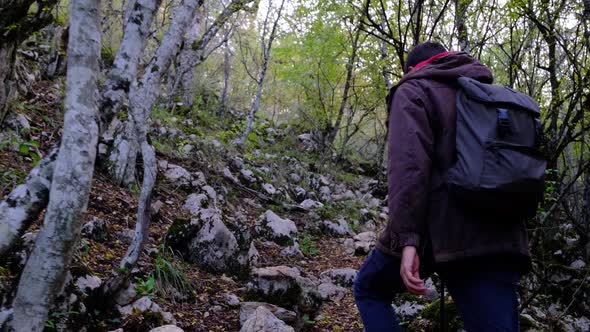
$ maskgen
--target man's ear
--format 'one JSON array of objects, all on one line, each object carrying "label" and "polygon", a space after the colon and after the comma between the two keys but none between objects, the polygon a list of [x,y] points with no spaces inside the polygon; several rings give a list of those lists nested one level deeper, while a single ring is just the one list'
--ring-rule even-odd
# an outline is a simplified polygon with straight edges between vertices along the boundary
[{"label": "man's ear", "polygon": [[409,72],[413,71],[414,70],[414,66],[409,66]]}]

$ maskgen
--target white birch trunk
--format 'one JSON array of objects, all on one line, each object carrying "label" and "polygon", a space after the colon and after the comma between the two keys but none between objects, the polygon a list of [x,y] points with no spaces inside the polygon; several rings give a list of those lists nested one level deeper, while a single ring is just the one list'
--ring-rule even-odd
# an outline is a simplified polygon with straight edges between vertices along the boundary
[{"label": "white birch trunk", "polygon": [[238,145],[244,144],[248,135],[252,129],[254,124],[255,113],[260,109],[260,105],[263,87],[264,82],[270,58],[272,46],[276,34],[276,30],[284,4],[284,0],[282,0],[276,17],[271,28],[270,34],[268,38],[268,42],[266,42],[267,21],[272,7],[271,4],[271,0],[269,0],[268,8],[268,12],[264,22],[263,33],[261,37],[262,59],[263,60],[261,70],[257,79],[257,90],[252,102],[251,109],[247,117],[247,122],[245,130],[241,137],[231,142]]},{"label": "white birch trunk", "polygon": [[64,130],[60,149],[55,165],[48,207],[43,225],[38,235],[34,248],[21,276],[14,304],[14,313],[13,328],[18,332],[43,331],[45,321],[57,294],[63,285],[68,266],[71,261],[80,233],[80,220],[86,209],[91,186],[98,139],[97,77],[99,72],[100,44],[100,0],[71,0],[70,5],[70,33],[68,49],[68,67],[66,81],[66,89]]},{"label": "white birch trunk", "polygon": [[5,201],[0,202],[0,258],[8,251],[30,226],[40,213],[46,207],[48,200],[57,152],[57,148],[55,148],[33,168],[23,183],[15,188],[9,195]]},{"label": "white birch trunk", "polygon": [[[149,30],[155,14],[162,0],[132,0],[126,12],[127,21],[121,45],[115,57],[114,63],[102,90],[100,103],[101,117],[101,131],[104,131],[111,121],[114,115],[119,111],[126,99],[132,82],[136,79],[140,57],[144,49]],[[134,139],[133,128],[125,125],[115,138],[112,148],[108,156],[107,169],[113,180],[118,184],[129,185],[135,180],[135,158],[139,149],[139,143]]]},{"label": "white birch trunk", "polygon": [[[146,67],[144,76],[139,81],[137,91],[145,97],[136,102],[139,105],[131,105],[131,107],[142,107],[148,115],[153,106],[159,93],[162,75],[168,70],[173,56],[178,50],[187,27],[192,20],[195,13],[198,2],[197,0],[185,0],[175,9],[170,25],[161,42],[150,62]],[[134,127],[137,124],[132,124],[127,120],[123,135],[115,139],[115,149],[109,154],[110,172],[114,177],[116,182],[127,185],[131,183],[135,176],[135,171],[137,155],[140,148],[141,142],[136,135]],[[132,113],[136,111],[131,110]]]},{"label": "white birch trunk", "polygon": [[[131,86],[130,96],[130,119],[127,123],[127,128],[133,131],[134,142],[141,150],[144,167],[144,176],[138,209],[136,226],[133,240],[127,252],[120,263],[120,268],[107,281],[101,291],[102,299],[107,299],[121,288],[137,262],[148,238],[150,219],[150,204],[152,190],[155,184],[157,170],[155,152],[153,147],[149,145],[147,140],[148,120],[149,114],[159,94],[162,76],[167,70],[182,41],[185,30],[195,13],[198,4],[198,0],[185,0],[175,11],[170,25],[162,40],[162,42],[148,65],[144,74],[138,81]],[[133,157],[133,164],[126,164],[126,167],[135,167],[136,153]]]}]

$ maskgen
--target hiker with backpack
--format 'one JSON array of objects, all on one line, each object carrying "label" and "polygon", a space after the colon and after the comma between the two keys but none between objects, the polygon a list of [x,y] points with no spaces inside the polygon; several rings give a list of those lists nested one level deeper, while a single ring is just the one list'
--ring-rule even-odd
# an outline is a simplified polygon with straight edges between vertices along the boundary
[{"label": "hiker with backpack", "polygon": [[376,246],[362,266],[354,282],[354,297],[367,332],[380,331],[402,331],[391,304],[395,296],[405,291],[423,295],[427,292],[423,279],[435,270],[447,287],[463,319],[467,332],[519,331],[517,290],[519,279],[532,267],[524,221],[535,216],[537,206],[543,194],[543,179],[546,163],[539,150],[541,131],[538,106],[531,98],[507,87],[492,85],[493,77],[489,69],[466,53],[447,51],[440,43],[426,42],[414,47],[408,54],[403,77],[388,95],[388,193],[389,223],[381,234]]}]

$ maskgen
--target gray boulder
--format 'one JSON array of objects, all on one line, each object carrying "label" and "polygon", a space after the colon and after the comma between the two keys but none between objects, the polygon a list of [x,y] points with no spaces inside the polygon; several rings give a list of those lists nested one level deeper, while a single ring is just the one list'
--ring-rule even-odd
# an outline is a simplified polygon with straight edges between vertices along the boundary
[{"label": "gray boulder", "polygon": [[294,222],[288,219],[284,219],[280,217],[271,210],[268,210],[258,218],[255,228],[257,233],[266,239],[270,240],[282,245],[293,245],[297,234],[297,228]]},{"label": "gray boulder", "polygon": [[150,330],[149,332],[184,332],[184,330],[174,325],[164,325]]},{"label": "gray boulder", "polygon": [[326,220],[323,221],[321,226],[324,232],[330,235],[341,237],[351,235],[351,231],[347,221],[342,218],[336,221]]},{"label": "gray boulder", "polygon": [[154,302],[148,297],[144,296],[131,304],[124,306],[116,306],[119,312],[124,319],[131,315],[138,312],[142,313],[147,312],[151,312],[160,315],[163,321],[168,324],[176,324],[176,321],[171,313],[167,312],[164,312],[158,304]]},{"label": "gray boulder", "polygon": [[240,330],[240,332],[294,332],[294,329],[273,315],[271,311],[260,305],[253,314],[244,324]]},{"label": "gray boulder", "polygon": [[299,269],[293,267],[281,266],[259,268],[253,269],[251,274],[252,280],[248,286],[248,291],[251,297],[283,307],[292,310],[310,314],[313,318],[318,312],[321,305],[321,297],[317,289],[319,282],[312,277],[302,275]]},{"label": "gray boulder", "polygon": [[306,210],[311,210],[323,207],[324,205],[323,203],[311,199],[307,199],[300,203],[300,207]]},{"label": "gray boulder", "polygon": [[325,271],[320,274],[320,279],[323,281],[329,281],[337,285],[344,287],[352,287],[353,283],[358,271],[354,269],[350,268],[344,268],[340,269],[332,269]]},{"label": "gray boulder", "polygon": [[82,226],[81,233],[86,237],[94,240],[100,242],[106,241],[108,237],[107,225],[104,220],[93,216],[93,219]]},{"label": "gray boulder", "polygon": [[329,282],[322,282],[318,287],[318,291],[322,299],[337,302],[343,299],[346,294],[347,289],[333,284],[333,283]]},{"label": "gray boulder", "polygon": [[258,307],[262,306],[269,310],[278,318],[282,320],[291,325],[296,323],[297,319],[297,314],[294,312],[277,306],[272,304],[261,302],[244,302],[240,304],[239,319],[242,326],[254,313]]}]

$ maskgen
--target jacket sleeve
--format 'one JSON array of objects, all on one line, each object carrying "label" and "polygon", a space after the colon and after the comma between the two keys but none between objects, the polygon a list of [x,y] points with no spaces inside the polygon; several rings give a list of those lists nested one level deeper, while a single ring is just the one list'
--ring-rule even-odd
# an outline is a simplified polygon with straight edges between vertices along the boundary
[{"label": "jacket sleeve", "polygon": [[434,142],[429,113],[422,88],[406,81],[397,90],[390,105],[388,144],[388,185],[389,227],[391,239],[391,251],[399,251],[405,246],[420,246],[421,235],[426,231],[426,216]]}]

